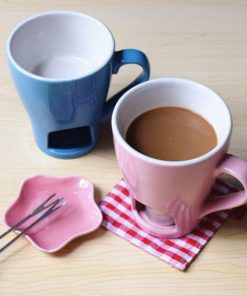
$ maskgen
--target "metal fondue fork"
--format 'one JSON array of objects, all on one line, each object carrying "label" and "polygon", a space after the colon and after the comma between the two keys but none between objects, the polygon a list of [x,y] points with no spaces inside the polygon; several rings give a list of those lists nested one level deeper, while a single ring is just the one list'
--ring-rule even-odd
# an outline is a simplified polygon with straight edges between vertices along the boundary
[{"label": "metal fondue fork", "polygon": [[15,237],[7,243],[2,247],[0,249],[0,253],[2,252],[13,243],[20,237],[26,233],[34,226],[41,221],[65,205],[66,202],[61,203],[64,199],[64,197],[59,198],[52,202],[48,204],[47,203],[57,194],[53,194],[50,196],[41,204],[29,214],[6,231],[0,235],[0,240],[11,232],[15,230],[20,226],[31,218],[44,211],[45,211],[40,217],[28,226],[23,230]]}]

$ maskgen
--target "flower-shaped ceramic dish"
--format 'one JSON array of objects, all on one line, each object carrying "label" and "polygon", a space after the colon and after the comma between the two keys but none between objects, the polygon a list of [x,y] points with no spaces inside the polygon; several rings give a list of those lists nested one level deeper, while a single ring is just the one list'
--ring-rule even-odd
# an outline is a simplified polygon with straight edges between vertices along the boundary
[{"label": "flower-shaped ceramic dish", "polygon": [[[57,251],[63,247],[69,242],[75,238],[89,233],[97,229],[100,225],[102,221],[102,214],[94,200],[94,191],[92,183],[81,177],[55,177],[44,175],[38,175],[25,180],[22,186],[19,195],[16,200],[5,213],[4,219],[7,226],[11,227],[31,212],[49,196],[56,192],[54,199],[64,197],[66,205],[36,225],[27,232],[26,236],[30,242],[40,250],[51,253]],[[35,217],[23,224],[17,231],[21,231],[38,218]]]}]

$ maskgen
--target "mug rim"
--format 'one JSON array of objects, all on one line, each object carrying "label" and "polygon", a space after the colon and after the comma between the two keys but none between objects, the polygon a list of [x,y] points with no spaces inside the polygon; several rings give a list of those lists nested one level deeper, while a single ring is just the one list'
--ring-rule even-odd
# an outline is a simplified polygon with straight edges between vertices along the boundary
[{"label": "mug rim", "polygon": [[[31,78],[41,81],[54,83],[59,82],[57,83],[63,82],[76,81],[88,77],[97,72],[101,69],[110,61],[115,50],[115,41],[112,33],[108,27],[102,22],[98,19],[90,15],[75,11],[69,10],[50,10],[52,11],[47,11],[32,15],[19,23],[14,28],[10,33],[7,40],[6,47],[7,55],[10,61],[14,66],[17,69],[22,73]],[[110,35],[112,43],[111,46],[112,49],[104,63],[99,66],[95,69],[83,75],[73,78],[49,78],[37,75],[30,72],[25,69],[21,66],[17,62],[14,58],[11,51],[11,43],[15,35],[18,31],[21,28],[25,25],[34,20],[47,15],[58,15],[60,14],[84,17],[93,21],[97,24],[104,27]]]},{"label": "mug rim", "polygon": [[[222,149],[229,139],[231,135],[232,129],[232,118],[230,110],[228,106],[224,100],[215,91],[204,85],[198,82],[191,80],[183,78],[175,77],[169,77],[165,78],[159,78],[147,81],[140,84],[134,87],[129,90],[124,94],[122,96],[117,103],[113,111],[111,123],[112,127],[113,135],[127,151],[139,159],[141,159],[149,163],[156,165],[166,166],[173,167],[181,167],[185,166],[192,165],[202,162],[212,157],[216,154]],[[146,86],[156,84],[162,82],[173,82],[180,83],[180,82],[193,84],[197,86],[202,87],[208,91],[215,95],[216,99],[221,101],[225,107],[225,111],[226,111],[229,118],[228,132],[224,139],[219,143],[210,151],[198,157],[192,159],[180,161],[173,161],[161,160],[153,158],[139,152],[130,146],[123,137],[120,132],[118,128],[117,118],[121,105],[129,95]]]}]

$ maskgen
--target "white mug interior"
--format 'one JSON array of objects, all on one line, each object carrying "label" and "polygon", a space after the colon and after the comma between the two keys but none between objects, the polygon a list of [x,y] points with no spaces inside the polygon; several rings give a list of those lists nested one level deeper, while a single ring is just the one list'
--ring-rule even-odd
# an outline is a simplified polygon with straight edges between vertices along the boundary
[{"label": "white mug interior", "polygon": [[[229,110],[222,98],[209,88],[196,82],[185,79],[177,78],[162,78],[145,82],[133,88],[124,94],[118,102],[114,110],[112,118],[112,126],[114,134],[126,149],[133,153],[138,157],[145,159],[146,161],[176,166],[190,164],[197,162],[211,156],[219,150],[226,142],[230,136],[232,127],[231,115]],[[207,153],[199,157],[190,160],[180,161],[164,161],[151,158],[138,152],[128,145],[125,139],[127,130],[134,119],[146,111],[165,106],[172,106],[186,108],[200,115],[208,121],[213,126],[217,136],[217,146]]]},{"label": "white mug interior", "polygon": [[110,60],[114,50],[114,40],[112,34],[101,22],[94,18],[80,13],[67,11],[53,11],[39,14],[32,17],[19,24],[13,31],[10,36],[7,45],[8,54],[13,63],[23,71],[32,74],[45,77],[49,79],[72,79],[88,75],[97,71]]}]

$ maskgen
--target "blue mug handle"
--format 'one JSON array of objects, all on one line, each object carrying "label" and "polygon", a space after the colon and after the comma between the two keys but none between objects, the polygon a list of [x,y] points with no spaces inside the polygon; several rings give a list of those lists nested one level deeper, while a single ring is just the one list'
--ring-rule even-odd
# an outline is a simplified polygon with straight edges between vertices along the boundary
[{"label": "blue mug handle", "polygon": [[128,64],[136,64],[142,67],[143,69],[142,73],[133,81],[128,85],[121,90],[112,97],[105,102],[102,121],[103,122],[110,118],[111,115],[115,105],[120,97],[128,90],[134,86],[138,84],[148,80],[150,75],[150,67],[149,62],[146,56],[142,51],[135,49],[123,49],[125,50],[116,51],[113,56],[112,61],[112,72],[113,74],[117,74],[121,66]]}]

